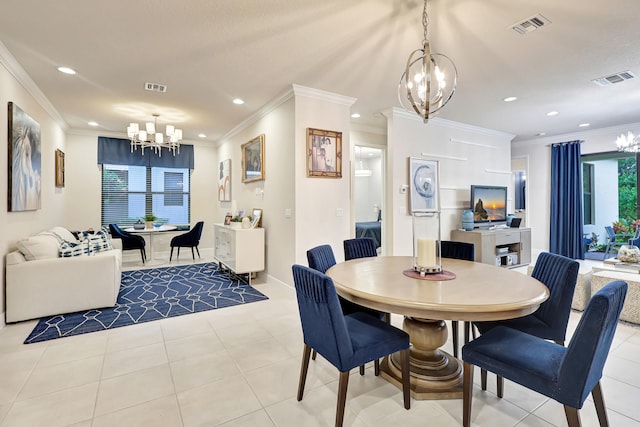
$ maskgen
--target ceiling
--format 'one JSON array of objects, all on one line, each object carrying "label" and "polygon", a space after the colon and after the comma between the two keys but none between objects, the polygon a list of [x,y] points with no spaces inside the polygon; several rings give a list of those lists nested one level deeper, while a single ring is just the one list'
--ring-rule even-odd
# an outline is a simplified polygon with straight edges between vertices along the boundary
[{"label": "ceiling", "polygon": [[[208,141],[216,141],[253,113],[295,84],[358,98],[351,111],[362,116],[353,122],[385,129],[384,110],[399,106],[396,87],[409,53],[422,45],[422,3],[418,0],[124,0],[66,0],[62,1],[4,0],[0,23],[0,40],[73,130],[92,129],[87,122],[97,121],[99,131],[124,133],[129,121],[148,121],[154,113],[160,114],[159,122],[182,126],[185,140],[197,140],[202,132]],[[433,51],[452,57],[458,69],[458,89],[450,102],[439,114],[442,118],[514,134],[517,140],[531,139],[543,131],[548,136],[579,131],[579,123],[590,123],[589,129],[639,122],[640,104],[640,3],[636,0],[589,1],[577,0],[429,0],[429,37]],[[511,25],[540,13],[552,23],[523,36],[512,30]],[[597,86],[590,80],[626,70],[639,74],[638,78],[605,87]],[[166,93],[144,91],[145,81],[168,86]],[[57,66],[73,67],[78,73],[73,77],[56,71]],[[233,98],[243,98],[245,105],[233,105]],[[502,101],[507,96],[519,97],[512,103]],[[546,116],[548,111],[559,111],[557,116]]]}]

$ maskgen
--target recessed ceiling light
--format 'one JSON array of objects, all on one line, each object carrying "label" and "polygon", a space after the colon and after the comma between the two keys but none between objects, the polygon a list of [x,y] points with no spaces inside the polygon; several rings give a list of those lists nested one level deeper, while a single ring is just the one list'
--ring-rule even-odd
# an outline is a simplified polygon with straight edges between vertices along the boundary
[{"label": "recessed ceiling light", "polygon": [[201,133],[197,135],[199,136],[198,137],[202,138],[206,138],[206,134]]},{"label": "recessed ceiling light", "polygon": [[356,113],[355,113],[350,116],[353,118],[359,118],[361,117],[360,114]]},{"label": "recessed ceiling light", "polygon": [[98,123],[94,121],[90,121],[89,123],[88,121],[88,125],[96,127],[97,125],[98,127]]},{"label": "recessed ceiling light", "polygon": [[58,71],[62,72],[63,73],[71,75],[75,75],[76,73],[76,71],[68,67],[58,67]]},{"label": "recessed ceiling light", "polygon": [[241,105],[245,103],[244,102],[242,99],[238,98],[237,98],[233,100],[233,103],[237,105]]},{"label": "recessed ceiling light", "polygon": [[547,113],[547,116],[554,116],[559,114],[558,111],[551,111]]},{"label": "recessed ceiling light", "polygon": [[537,136],[545,136],[546,134],[546,132],[540,132],[535,135]]},{"label": "recessed ceiling light", "polygon": [[511,97],[507,97],[502,100],[505,102],[511,102],[517,100],[517,97],[513,96],[509,96]]},{"label": "recessed ceiling light", "polygon": [[590,123],[582,123],[577,126],[581,127],[586,127],[590,126]]}]

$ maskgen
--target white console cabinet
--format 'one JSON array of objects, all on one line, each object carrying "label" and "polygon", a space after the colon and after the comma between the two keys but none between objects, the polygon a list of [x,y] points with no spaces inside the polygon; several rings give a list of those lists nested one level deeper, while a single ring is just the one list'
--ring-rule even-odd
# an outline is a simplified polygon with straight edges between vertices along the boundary
[{"label": "white console cabinet", "polygon": [[455,230],[451,231],[451,240],[470,243],[474,244],[475,261],[498,266],[510,268],[517,267],[531,263],[531,231],[527,228],[504,228],[502,229],[479,229],[471,231]]},{"label": "white console cabinet", "polygon": [[215,239],[214,254],[215,259],[221,264],[238,274],[249,274],[249,282],[251,277],[252,272],[264,271],[264,257],[265,245],[264,228],[252,228],[248,229],[234,228],[220,224],[214,224]]}]

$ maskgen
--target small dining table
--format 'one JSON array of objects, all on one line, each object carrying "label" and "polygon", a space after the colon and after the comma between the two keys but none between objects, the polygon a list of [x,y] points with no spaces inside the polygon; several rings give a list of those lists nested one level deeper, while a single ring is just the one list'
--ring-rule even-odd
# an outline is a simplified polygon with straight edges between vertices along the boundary
[{"label": "small dining table", "polygon": [[[376,310],[404,315],[403,328],[410,336],[411,344],[410,356],[411,394],[416,400],[462,398],[462,369],[460,361],[440,348],[446,343],[448,335],[445,320],[474,321],[502,320],[524,316],[532,313],[549,297],[549,291],[541,282],[525,274],[505,268],[475,262],[442,258],[442,267],[445,274],[421,278],[412,273],[413,257],[405,256],[382,256],[355,259],[339,263],[328,269],[326,274],[331,277],[339,295],[350,301]],[[396,386],[401,387],[400,357],[396,354],[384,359],[381,365],[381,375]]]},{"label": "small dining table", "polygon": [[130,233],[141,234],[149,234],[149,258],[148,256],[150,262],[154,260],[153,247],[153,236],[158,233],[163,232],[176,230],[176,226],[166,225],[161,225],[161,226],[149,228],[145,227],[144,229],[136,229],[132,227],[123,230]]}]

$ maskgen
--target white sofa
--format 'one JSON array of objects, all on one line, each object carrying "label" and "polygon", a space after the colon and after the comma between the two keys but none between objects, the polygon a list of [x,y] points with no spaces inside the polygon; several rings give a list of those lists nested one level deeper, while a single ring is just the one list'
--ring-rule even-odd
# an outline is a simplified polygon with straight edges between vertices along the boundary
[{"label": "white sofa", "polygon": [[76,240],[72,233],[61,227],[55,227],[47,232],[21,240],[17,245],[18,249],[6,255],[6,319],[7,323],[103,307],[111,307],[115,305],[121,282],[121,268],[122,258],[121,243],[119,239],[110,240],[114,249],[105,250],[88,255],[69,257],[59,257],[60,235],[66,241]]}]

